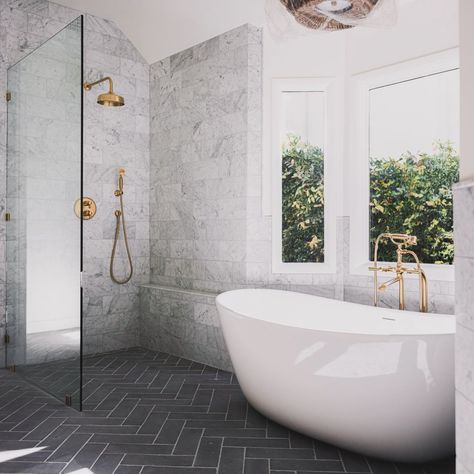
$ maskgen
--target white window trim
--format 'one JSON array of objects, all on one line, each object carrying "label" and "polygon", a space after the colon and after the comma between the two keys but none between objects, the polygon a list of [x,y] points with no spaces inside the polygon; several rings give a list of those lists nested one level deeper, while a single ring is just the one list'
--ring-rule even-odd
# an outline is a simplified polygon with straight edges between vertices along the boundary
[{"label": "white window trim", "polygon": [[[289,79],[272,79],[272,217],[272,273],[302,274],[311,273],[336,273],[336,231],[337,195],[335,183],[337,178],[337,137],[337,121],[334,114],[338,112],[335,106],[336,102],[334,79],[322,78],[293,78]],[[281,171],[282,167],[281,144],[282,124],[283,116],[281,96],[282,92],[325,92],[325,131],[324,152],[324,195],[325,199],[324,214],[324,223],[325,259],[324,263],[288,263],[282,262],[282,190]]]},{"label": "white window trim", "polygon": [[[459,68],[459,51],[457,47],[442,52],[353,76],[350,86],[352,100],[350,105],[352,120],[349,145],[347,150],[345,187],[347,194],[345,201],[351,220],[350,245],[351,252],[350,259],[350,274],[372,276],[368,268],[371,264],[369,260],[369,209],[368,205],[370,197],[369,182],[369,94],[371,89],[378,87]],[[454,281],[454,265],[445,265],[423,264],[429,280],[446,281]]]}]

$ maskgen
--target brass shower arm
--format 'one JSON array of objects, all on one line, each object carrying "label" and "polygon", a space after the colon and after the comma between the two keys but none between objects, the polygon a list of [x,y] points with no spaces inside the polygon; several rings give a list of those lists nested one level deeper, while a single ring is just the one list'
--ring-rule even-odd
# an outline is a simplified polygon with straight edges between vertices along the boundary
[{"label": "brass shower arm", "polygon": [[84,83],[84,89],[88,91],[89,91],[95,86],[106,81],[110,82],[109,83],[109,91],[113,91],[113,82],[111,77],[107,76],[91,83],[87,82]]}]

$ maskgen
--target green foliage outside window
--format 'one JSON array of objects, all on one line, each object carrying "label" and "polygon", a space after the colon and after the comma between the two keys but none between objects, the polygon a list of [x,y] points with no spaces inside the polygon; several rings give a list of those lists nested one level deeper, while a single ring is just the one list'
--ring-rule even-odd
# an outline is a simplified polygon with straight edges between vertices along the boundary
[{"label": "green foliage outside window", "polygon": [[[375,239],[378,235],[385,232],[405,233],[418,236],[418,245],[411,248],[416,251],[423,263],[452,264],[454,255],[452,185],[459,180],[459,157],[451,143],[437,143],[432,154],[415,154],[408,152],[397,158],[371,158],[370,163],[370,250],[372,259]],[[320,148],[304,142],[297,136],[290,135],[282,151],[282,196],[283,200],[282,227],[282,262],[291,263],[324,262],[324,153]],[[379,254],[380,261],[394,261],[394,250],[392,245],[380,245]]]},{"label": "green foliage outside window", "polygon": [[[451,143],[437,143],[432,154],[421,153],[416,155],[408,152],[397,158],[371,158],[370,165],[370,243],[371,258],[373,258],[374,242],[378,235],[385,232],[404,233],[418,236],[418,245],[410,248],[416,251],[422,263],[439,264],[452,264],[454,255],[453,232],[453,212],[452,185],[459,180],[459,158]],[[394,261],[394,248],[390,245],[381,245],[379,252],[379,261]]]},{"label": "green foliage outside window", "polygon": [[288,263],[324,262],[324,154],[321,149],[308,143],[304,143],[299,136],[289,135],[287,142],[283,147],[282,158],[282,261]]}]

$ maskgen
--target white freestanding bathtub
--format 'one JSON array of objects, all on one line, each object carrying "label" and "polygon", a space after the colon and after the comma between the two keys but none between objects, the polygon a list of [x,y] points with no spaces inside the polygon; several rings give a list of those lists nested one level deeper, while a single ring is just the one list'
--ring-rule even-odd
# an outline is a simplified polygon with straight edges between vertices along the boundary
[{"label": "white freestanding bathtub", "polygon": [[371,307],[285,291],[259,289],[230,291],[217,296],[217,304],[225,338],[234,368],[244,393],[254,407],[268,417],[299,432],[346,449],[383,459],[404,462],[419,462],[446,457],[454,453],[455,437],[454,340],[455,316],[432,315]]}]

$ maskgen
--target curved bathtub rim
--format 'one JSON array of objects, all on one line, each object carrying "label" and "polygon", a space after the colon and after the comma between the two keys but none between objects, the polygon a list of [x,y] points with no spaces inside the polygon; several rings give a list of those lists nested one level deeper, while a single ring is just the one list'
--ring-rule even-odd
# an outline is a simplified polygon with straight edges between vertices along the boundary
[{"label": "curved bathtub rim", "polygon": [[[444,336],[454,336],[456,333],[456,319],[455,315],[429,313],[423,313],[366,305],[292,291],[272,289],[260,288],[258,289],[240,289],[227,291],[220,294],[216,297],[216,305],[224,308],[233,312],[240,317],[245,318],[263,321],[285,327],[291,327],[324,332],[337,333],[349,335],[382,336]],[[256,314],[247,314],[243,311],[236,308],[223,301],[230,296],[245,293],[284,294],[285,296],[292,295],[296,298],[313,299],[316,306],[318,301],[327,303],[330,305],[337,305],[357,308],[360,311],[366,311],[374,313],[383,313],[408,320],[412,318],[409,322],[426,321],[431,321],[435,323],[442,323],[451,325],[451,329],[438,332],[434,331],[415,331],[409,332],[400,330],[392,332],[388,330],[384,331],[367,331],[339,328],[330,329],[318,327],[309,327],[305,325],[299,325],[292,322],[283,322],[264,318]],[[382,318],[374,319],[373,323],[381,323],[382,320],[387,320],[388,324],[384,322],[388,328],[398,321],[396,318]]]}]

